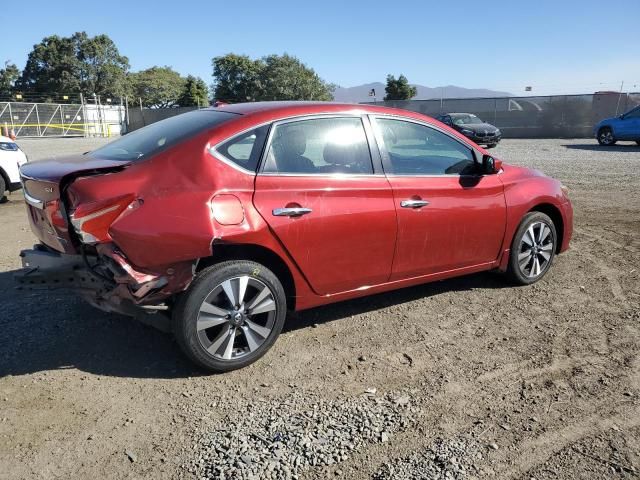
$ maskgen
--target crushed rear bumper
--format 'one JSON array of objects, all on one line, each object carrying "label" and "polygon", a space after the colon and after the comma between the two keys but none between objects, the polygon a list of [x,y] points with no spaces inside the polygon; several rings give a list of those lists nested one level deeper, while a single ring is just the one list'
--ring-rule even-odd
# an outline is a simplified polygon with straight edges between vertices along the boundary
[{"label": "crushed rear bumper", "polygon": [[41,245],[36,245],[33,249],[21,251],[20,256],[22,260],[23,269],[14,274],[14,280],[22,287],[35,290],[64,288],[97,290],[109,287],[105,279],[100,279],[88,270],[81,255],[68,255],[53,251]]},{"label": "crushed rear bumper", "polygon": [[[70,289],[77,292],[92,305],[104,311],[115,312],[136,317],[166,309],[166,305],[149,305],[146,301],[150,295],[153,300],[153,293],[167,284],[167,279],[161,276],[141,273],[135,270],[120,256],[115,253],[113,259],[104,256],[90,255],[86,256],[60,253],[41,245],[37,245],[32,249],[21,251],[20,255],[24,269],[14,274],[14,278],[19,288],[32,290]],[[93,267],[100,264],[100,268]]]}]

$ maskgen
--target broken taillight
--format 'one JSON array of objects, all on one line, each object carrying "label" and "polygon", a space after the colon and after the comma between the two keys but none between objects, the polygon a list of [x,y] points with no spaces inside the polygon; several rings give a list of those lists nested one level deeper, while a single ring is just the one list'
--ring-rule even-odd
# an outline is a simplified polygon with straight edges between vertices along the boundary
[{"label": "broken taillight", "polygon": [[110,226],[127,208],[132,209],[136,208],[140,205],[141,201],[135,199],[134,195],[126,195],[103,201],[87,203],[79,206],[71,213],[70,218],[75,231],[79,236],[83,243],[100,243],[110,241],[111,238],[108,232]]},{"label": "broken taillight", "polygon": [[63,213],[61,209],[61,203],[59,199],[55,199],[45,203],[43,208],[45,212],[50,224],[54,227],[59,230],[66,231],[67,225]]}]

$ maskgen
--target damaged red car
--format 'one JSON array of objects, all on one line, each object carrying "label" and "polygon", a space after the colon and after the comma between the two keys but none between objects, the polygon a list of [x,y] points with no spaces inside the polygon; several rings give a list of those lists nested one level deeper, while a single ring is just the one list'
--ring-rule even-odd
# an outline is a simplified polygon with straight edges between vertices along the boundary
[{"label": "damaged red car", "polygon": [[556,254],[567,250],[572,233],[572,207],[563,184],[536,171],[504,164],[465,137],[436,120],[413,112],[374,106],[296,102],[228,105],[186,113],[142,128],[87,154],[29,163],[20,168],[30,224],[40,243],[21,253],[24,268],[15,277],[26,288],[73,288],[97,308],[142,318],[154,325],[170,319],[172,331],[185,354],[201,367],[214,371],[229,371],[253,363],[270,348],[281,331],[288,310],[302,310],[333,302],[480,271],[500,270],[517,284],[530,284],[541,279],[550,268]]}]

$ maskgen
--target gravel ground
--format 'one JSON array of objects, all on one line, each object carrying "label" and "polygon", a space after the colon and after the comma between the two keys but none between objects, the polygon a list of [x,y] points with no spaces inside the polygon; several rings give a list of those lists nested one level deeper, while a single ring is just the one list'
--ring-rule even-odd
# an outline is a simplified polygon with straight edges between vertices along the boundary
[{"label": "gravel ground", "polygon": [[[101,313],[70,294],[13,291],[11,273],[19,267],[18,251],[33,244],[19,191],[0,210],[0,371],[0,479],[107,478],[227,478],[371,479],[572,478],[638,478],[640,469],[640,148],[630,144],[601,149],[593,140],[504,140],[493,152],[507,162],[537,168],[562,180],[570,188],[575,210],[576,230],[570,251],[558,257],[549,275],[533,287],[509,287],[497,274],[480,274],[337,304],[292,315],[276,345],[261,361],[245,369],[224,375],[204,376],[184,360],[171,337],[120,316]],[[92,149],[104,139],[19,140],[31,159]]]}]

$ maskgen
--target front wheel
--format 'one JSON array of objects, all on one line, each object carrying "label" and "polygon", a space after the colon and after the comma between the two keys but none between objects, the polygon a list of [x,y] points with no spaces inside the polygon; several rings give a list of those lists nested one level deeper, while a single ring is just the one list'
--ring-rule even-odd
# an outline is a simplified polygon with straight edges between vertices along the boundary
[{"label": "front wheel", "polygon": [[507,274],[512,281],[518,284],[525,285],[535,283],[543,277],[551,266],[556,251],[557,239],[556,228],[549,216],[540,212],[529,212],[522,220],[511,245],[509,264]]},{"label": "front wheel", "polygon": [[5,192],[7,187],[6,183],[2,175],[0,175],[0,203],[4,203],[7,201],[7,197],[5,196]]},{"label": "front wheel", "polygon": [[490,144],[486,145],[486,149],[489,149],[494,148],[498,145],[495,143],[494,144]]},{"label": "front wheel", "polygon": [[194,363],[212,372],[224,372],[244,367],[254,362],[267,352],[281,332],[286,316],[286,297],[281,282],[269,269],[255,262],[238,260],[221,263],[201,271],[186,292],[179,300],[173,313],[174,333],[177,341],[183,351]]},{"label": "front wheel", "polygon": [[606,146],[610,146],[616,144],[616,140],[613,134],[613,131],[608,127],[604,127],[598,131],[597,139],[600,145]]}]

